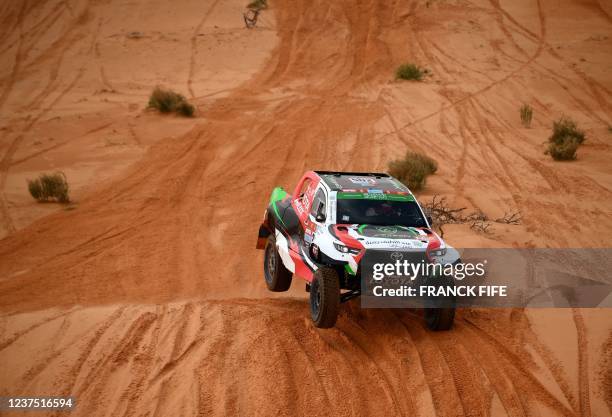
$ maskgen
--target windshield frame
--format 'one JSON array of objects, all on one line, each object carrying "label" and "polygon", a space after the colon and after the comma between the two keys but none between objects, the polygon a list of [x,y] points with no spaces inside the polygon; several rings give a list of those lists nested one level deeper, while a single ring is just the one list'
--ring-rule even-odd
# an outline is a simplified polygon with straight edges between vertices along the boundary
[{"label": "windshield frame", "polygon": [[[336,224],[367,224],[385,226],[389,226],[393,225],[397,226],[416,227],[430,227],[429,222],[422,208],[414,196],[410,193],[388,193],[354,192],[338,191],[336,195],[334,208],[330,207],[333,211],[334,219]],[[413,224],[385,222],[365,222],[361,223],[351,220],[342,222],[341,215],[338,210],[342,200],[353,200],[360,201],[367,200],[372,201],[396,203],[403,202],[413,205],[415,212],[419,214],[421,219],[420,225]],[[364,219],[355,219],[358,220],[366,220]]]}]

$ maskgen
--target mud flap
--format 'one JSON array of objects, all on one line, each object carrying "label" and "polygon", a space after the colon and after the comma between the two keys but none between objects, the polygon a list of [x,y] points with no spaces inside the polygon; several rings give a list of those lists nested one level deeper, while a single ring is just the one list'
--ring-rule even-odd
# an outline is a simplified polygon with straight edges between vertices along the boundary
[{"label": "mud flap", "polygon": [[267,227],[263,224],[259,227],[258,237],[256,247],[256,249],[264,249],[266,244],[267,239],[270,234],[270,232]]},{"label": "mud flap", "polygon": [[286,269],[295,274],[295,264],[289,253],[290,249],[289,248],[289,244],[287,240],[283,234],[276,230],[275,234],[277,250],[282,261]]}]

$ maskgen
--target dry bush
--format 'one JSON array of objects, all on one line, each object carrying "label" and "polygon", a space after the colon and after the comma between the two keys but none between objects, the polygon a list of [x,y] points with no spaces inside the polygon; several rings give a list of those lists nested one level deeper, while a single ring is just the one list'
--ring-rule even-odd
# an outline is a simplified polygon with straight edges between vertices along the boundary
[{"label": "dry bush", "polygon": [[467,222],[483,221],[487,221],[489,220],[487,215],[483,212],[481,210],[477,210],[467,215],[464,220]]},{"label": "dry bush", "polygon": [[128,32],[126,36],[129,39],[140,39],[144,37],[144,36],[143,32],[137,31],[130,31],[132,32]]},{"label": "dry bush", "polygon": [[268,8],[267,0],[254,0],[249,3],[246,7],[246,11],[243,13],[243,17],[244,21],[246,27],[250,29],[256,26],[257,22],[260,12]]},{"label": "dry bush", "polygon": [[419,190],[423,188],[425,184],[427,176],[431,175],[437,171],[437,164],[434,160],[427,156],[419,153],[407,151],[403,159],[391,161],[389,164],[389,173],[406,185],[412,190]]},{"label": "dry bush", "polygon": [[441,197],[434,195],[431,201],[424,204],[424,209],[432,219],[434,225],[452,224],[465,222],[464,221],[463,211],[467,208],[451,208],[447,202],[446,197]]},{"label": "dry bush", "polygon": [[553,123],[553,132],[549,138],[549,145],[546,153],[551,155],[554,160],[572,160],[576,159],[576,152],[580,144],[582,144],[586,139],[584,132],[578,128],[576,123],[573,120],[563,117]]},{"label": "dry bush", "polygon": [[268,7],[267,2],[267,0],[253,0],[255,1],[251,1],[247,6],[248,9],[259,10],[265,9]]},{"label": "dry bush", "polygon": [[[466,207],[454,208],[449,205],[446,198],[434,195],[431,201],[423,203],[423,209],[432,219],[432,226],[439,230],[443,238],[444,233],[443,226],[447,224],[470,224],[470,228],[475,231],[487,234],[492,233],[492,222],[484,212],[478,210],[465,214]],[[520,212],[516,211],[504,212],[504,216],[494,220],[494,222],[508,224],[517,225],[521,223],[522,218]]]},{"label": "dry bush", "polygon": [[487,234],[491,233],[493,231],[489,228],[491,227],[491,223],[488,218],[486,214],[480,210],[478,210],[471,213],[465,217],[465,222],[470,224],[470,228],[475,231]]},{"label": "dry bush", "polygon": [[176,109],[176,112],[181,115],[187,117],[193,117],[195,112],[195,107],[191,104],[187,102],[182,102],[180,103],[179,103]]},{"label": "dry bush", "polygon": [[163,113],[167,113],[174,112],[186,117],[192,117],[195,112],[195,107],[187,101],[185,97],[182,95],[170,90],[166,90],[159,87],[156,87],[153,91],[149,99],[148,106],[150,108],[154,108]]},{"label": "dry bush", "polygon": [[396,71],[396,79],[409,80],[421,81],[425,75],[429,73],[428,69],[422,68],[415,64],[403,64],[398,67]]},{"label": "dry bush", "polygon": [[555,143],[550,143],[547,152],[555,160],[561,161],[566,160],[576,160],[576,152],[579,146],[579,142],[574,139],[570,139],[559,144]]},{"label": "dry bush", "polygon": [[503,216],[503,217],[495,219],[495,222],[500,223],[517,225],[521,223],[522,217],[520,211],[515,211],[517,212],[505,212]]},{"label": "dry bush", "polygon": [[578,144],[582,144],[586,138],[584,132],[578,128],[576,123],[571,119],[566,117],[562,117],[558,120],[553,122],[553,132],[549,139],[549,142],[559,144],[565,142],[569,139],[575,140]]},{"label": "dry bush", "polygon": [[531,125],[532,120],[533,116],[533,111],[532,107],[526,104],[523,104],[520,109],[520,113],[521,123],[522,123],[524,127],[529,128]]},{"label": "dry bush", "polygon": [[69,195],[69,187],[66,176],[61,171],[53,174],[43,174],[34,180],[27,180],[28,185],[28,189],[33,198],[40,202],[46,202],[52,200],[65,204],[70,202]]},{"label": "dry bush", "polygon": [[427,202],[423,205],[424,211],[432,218],[432,226],[438,230],[442,238],[444,237],[444,233],[443,226],[447,224],[457,224],[466,222],[466,218],[463,213],[466,209],[465,207],[459,208],[451,208],[445,197],[441,197],[434,195],[431,201]]},{"label": "dry bush", "polygon": [[470,229],[474,230],[481,233],[488,234],[492,233],[492,230],[490,230],[491,225],[490,222],[483,220],[473,220],[470,225]]}]

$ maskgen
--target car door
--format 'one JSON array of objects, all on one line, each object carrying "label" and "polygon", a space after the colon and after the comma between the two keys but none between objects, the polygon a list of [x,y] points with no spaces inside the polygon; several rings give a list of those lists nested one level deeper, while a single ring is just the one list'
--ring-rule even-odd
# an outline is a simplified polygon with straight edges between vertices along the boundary
[{"label": "car door", "polygon": [[326,216],[326,193],[322,186],[319,186],[315,193],[308,215],[304,223],[304,233],[303,238],[304,246],[307,247],[311,244],[318,226],[324,223],[325,220],[317,220],[318,215]]},{"label": "car door", "polygon": [[313,178],[312,179],[307,174],[300,182],[296,188],[293,199],[291,202],[292,210],[296,218],[295,226],[292,225],[290,232],[291,238],[298,244],[292,247],[293,250],[299,252],[302,245],[304,234],[304,230],[306,226],[308,218],[308,214],[311,207],[317,185]]}]

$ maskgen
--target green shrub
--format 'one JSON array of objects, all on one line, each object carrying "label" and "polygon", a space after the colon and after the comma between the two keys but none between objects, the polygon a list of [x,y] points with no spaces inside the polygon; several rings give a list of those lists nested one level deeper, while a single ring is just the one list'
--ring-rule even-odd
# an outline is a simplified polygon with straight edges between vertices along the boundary
[{"label": "green shrub", "polygon": [[553,133],[549,138],[549,142],[559,144],[563,143],[570,139],[576,140],[579,145],[583,143],[585,139],[585,135],[582,130],[578,129],[577,125],[574,121],[566,117],[562,117],[558,120],[553,122]]},{"label": "green shrub", "polygon": [[27,180],[28,184],[28,189],[33,198],[40,202],[43,202],[55,199],[56,201],[64,204],[70,202],[69,195],[69,187],[66,177],[62,172],[51,174],[43,174],[34,180]]},{"label": "green shrub", "polygon": [[195,111],[195,107],[187,101],[185,97],[182,95],[170,90],[166,90],[159,87],[156,87],[153,91],[149,99],[148,106],[150,108],[154,108],[163,113],[168,113],[173,112],[188,117],[192,117]]},{"label": "green shrub", "polygon": [[576,159],[576,153],[577,149],[586,139],[584,132],[578,128],[574,121],[565,117],[563,117],[558,120],[553,122],[553,132],[549,139],[549,145],[546,153],[551,155],[554,160],[572,160]]},{"label": "green shrub", "polygon": [[181,115],[187,117],[193,117],[195,112],[195,107],[191,104],[187,102],[181,102],[177,107],[176,112]]},{"label": "green shrub", "polygon": [[396,73],[396,79],[421,81],[423,78],[429,71],[414,64],[403,64],[397,68]]},{"label": "green shrub", "polygon": [[27,180],[28,184],[28,189],[32,197],[38,201],[42,201],[43,199],[43,190],[42,185],[40,179],[35,179],[37,180]]},{"label": "green shrub", "polygon": [[526,104],[525,104],[521,106],[520,111],[520,116],[523,126],[528,128],[531,126],[531,122],[533,117],[533,111],[532,107]]},{"label": "green shrub", "polygon": [[247,8],[256,10],[260,10],[265,9],[268,7],[267,2],[267,0],[254,0],[247,5]]},{"label": "green shrub", "polygon": [[580,144],[577,140],[572,138],[560,143],[550,142],[547,152],[555,160],[572,160],[576,159],[576,151]]},{"label": "green shrub", "polygon": [[391,161],[389,164],[389,173],[406,185],[412,190],[419,190],[423,188],[425,184],[427,176],[433,174],[437,171],[437,164],[434,160],[427,156],[419,153],[408,151],[403,159]]}]

